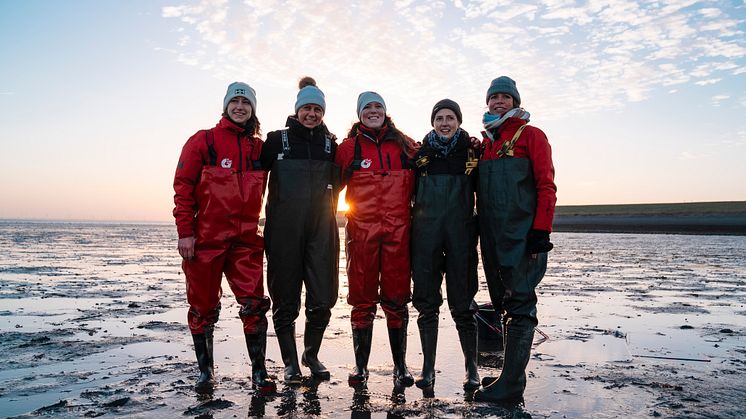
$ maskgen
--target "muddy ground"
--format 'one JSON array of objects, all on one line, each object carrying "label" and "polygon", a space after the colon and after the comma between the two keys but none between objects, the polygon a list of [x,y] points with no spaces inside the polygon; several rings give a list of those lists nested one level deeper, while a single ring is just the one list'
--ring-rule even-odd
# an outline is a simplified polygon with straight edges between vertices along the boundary
[{"label": "muddy ground", "polygon": [[[197,371],[186,322],[186,303],[172,225],[126,225],[0,222],[0,395],[0,415],[7,417],[243,417],[247,416],[402,417],[744,417],[746,358],[746,237],[627,234],[556,233],[547,274],[539,289],[539,329],[534,342],[524,406],[509,408],[474,402],[462,389],[463,361],[454,326],[445,303],[442,310],[434,397],[428,397],[414,387],[395,393],[390,375],[392,366],[384,320],[380,316],[375,325],[370,381],[366,389],[348,387],[346,377],[354,362],[344,275],[339,299],[320,356],[332,372],[332,380],[319,383],[308,380],[300,387],[279,386],[276,395],[262,396],[251,391],[250,370],[235,303],[226,286],[222,314],[216,333],[216,392],[211,396],[197,396],[191,388]],[[422,363],[415,311],[411,310],[408,361],[414,375]],[[501,358],[486,341],[479,361],[481,376],[498,374]],[[271,374],[283,375],[279,350],[272,335],[268,344],[268,366]],[[487,292],[483,284],[476,300],[487,302]],[[299,337],[303,328],[302,317],[298,323]]]}]

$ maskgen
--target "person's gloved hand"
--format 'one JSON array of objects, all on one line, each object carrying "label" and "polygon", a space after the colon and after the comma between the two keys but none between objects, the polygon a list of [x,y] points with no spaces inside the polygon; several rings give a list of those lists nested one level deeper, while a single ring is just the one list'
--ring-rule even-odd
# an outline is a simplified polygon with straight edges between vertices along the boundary
[{"label": "person's gloved hand", "polygon": [[527,242],[526,253],[529,254],[546,253],[553,249],[553,245],[550,241],[550,234],[548,231],[532,229],[529,233],[527,237]]}]

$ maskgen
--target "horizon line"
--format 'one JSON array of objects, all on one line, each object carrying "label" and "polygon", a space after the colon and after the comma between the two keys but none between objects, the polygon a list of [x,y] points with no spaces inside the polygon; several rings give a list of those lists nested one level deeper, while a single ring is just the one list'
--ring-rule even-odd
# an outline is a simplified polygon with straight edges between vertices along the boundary
[{"label": "horizon line", "polygon": [[[168,220],[164,219],[163,220],[109,219],[55,218],[31,218],[9,217],[0,217],[0,222],[33,222],[70,223],[99,223],[103,224],[107,223],[128,224],[170,224],[174,222],[173,219]],[[557,205],[556,208],[580,207],[598,207],[621,206],[669,205],[713,204],[746,203],[746,200],[736,200],[726,201],[721,200],[717,201],[694,201],[672,202],[657,202],[635,203],[599,204],[585,204]],[[338,210],[336,214],[344,213],[344,210]],[[260,216],[260,220],[266,218]]]}]

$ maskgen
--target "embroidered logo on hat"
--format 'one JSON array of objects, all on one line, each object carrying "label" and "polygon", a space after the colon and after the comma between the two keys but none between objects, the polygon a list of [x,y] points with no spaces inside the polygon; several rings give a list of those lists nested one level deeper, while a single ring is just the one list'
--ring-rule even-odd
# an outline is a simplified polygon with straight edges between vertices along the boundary
[{"label": "embroidered logo on hat", "polygon": [[221,167],[224,168],[231,168],[232,166],[232,160],[228,158],[224,158],[221,162]]},{"label": "embroidered logo on hat", "polygon": [[372,160],[370,159],[364,159],[361,163],[361,167],[364,168],[368,168],[371,166],[372,162]]},{"label": "embroidered logo on hat", "polygon": [[246,95],[246,93],[245,89],[241,88],[237,88],[235,91],[235,95],[242,95],[240,96]]}]

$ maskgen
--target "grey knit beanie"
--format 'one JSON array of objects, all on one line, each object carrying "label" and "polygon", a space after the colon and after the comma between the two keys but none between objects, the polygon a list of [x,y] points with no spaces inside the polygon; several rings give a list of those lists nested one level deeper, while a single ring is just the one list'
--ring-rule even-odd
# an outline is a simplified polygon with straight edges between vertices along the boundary
[{"label": "grey knit beanie", "polygon": [[314,104],[319,106],[325,111],[326,106],[324,93],[317,87],[313,85],[307,85],[299,90],[297,95],[297,99],[295,105],[295,112],[297,113],[300,108],[306,105],[310,104]]},{"label": "grey knit beanie", "polygon": [[384,109],[384,113],[386,113],[386,105],[382,97],[377,92],[367,91],[360,94],[358,98],[357,105],[357,113],[359,120],[363,110],[365,106],[371,103],[376,102],[380,103]]},{"label": "grey knit beanie", "polygon": [[248,84],[241,82],[232,82],[228,87],[223,103],[223,112],[225,112],[230,101],[234,98],[239,96],[244,97],[250,101],[252,108],[252,113],[256,113],[257,104],[256,99],[256,94],[253,88],[251,88]]},{"label": "grey knit beanie", "polygon": [[435,116],[440,110],[445,109],[449,109],[454,112],[460,125],[462,122],[462,113],[458,104],[454,101],[450,99],[443,99],[436,103],[433,108],[431,115],[431,125],[433,125]]},{"label": "grey knit beanie", "polygon": [[517,107],[520,107],[521,101],[520,95],[518,91],[516,86],[516,82],[512,79],[506,76],[500,76],[492,81],[488,89],[486,96],[486,102],[488,102],[490,97],[491,96],[497,93],[504,93],[508,94],[513,97],[515,103],[513,104]]}]

